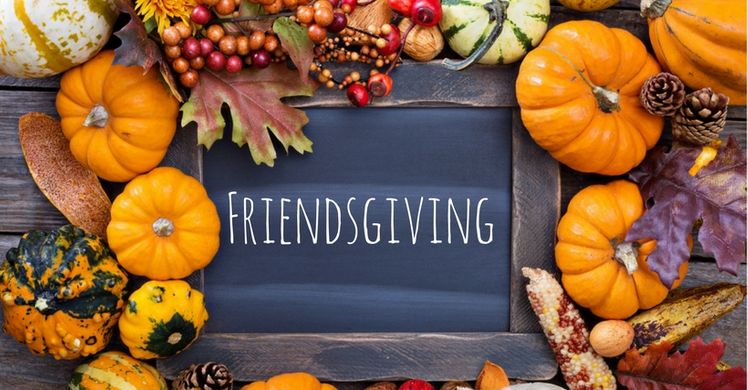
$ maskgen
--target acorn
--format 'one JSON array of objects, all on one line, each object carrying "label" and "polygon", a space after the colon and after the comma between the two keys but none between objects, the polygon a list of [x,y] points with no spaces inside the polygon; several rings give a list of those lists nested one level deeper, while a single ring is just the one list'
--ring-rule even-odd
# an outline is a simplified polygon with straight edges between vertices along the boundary
[{"label": "acorn", "polygon": [[593,349],[601,356],[609,358],[619,356],[628,350],[632,345],[635,333],[633,327],[628,322],[620,320],[608,320],[597,323],[590,333],[589,338],[590,343]]},{"label": "acorn", "polygon": [[[407,35],[404,50],[405,53],[415,60],[425,62],[433,59],[444,49],[444,39],[438,26],[427,27],[416,25],[411,32]],[[413,22],[407,18],[403,18],[397,27],[403,35]]]}]

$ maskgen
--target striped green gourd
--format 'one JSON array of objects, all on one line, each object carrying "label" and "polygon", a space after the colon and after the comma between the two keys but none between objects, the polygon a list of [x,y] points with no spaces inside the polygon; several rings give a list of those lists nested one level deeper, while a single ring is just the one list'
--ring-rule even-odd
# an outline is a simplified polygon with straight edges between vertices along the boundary
[{"label": "striped green gourd", "polygon": [[116,390],[166,390],[167,386],[165,380],[157,370],[148,364],[139,361],[121,352],[113,351],[100,354],[92,360],[77,367],[73,373],[68,385],[69,390],[95,390],[99,389]]},{"label": "striped green gourd", "polygon": [[[482,57],[477,62],[484,64],[509,64],[520,60],[528,52],[539,43],[547,29],[550,13],[550,7],[549,0],[498,0],[505,8],[503,27],[500,34],[494,43]],[[496,27],[497,21],[491,21],[491,12],[484,7],[493,0],[442,0],[443,15],[439,25],[450,47],[458,54],[463,57],[467,57],[480,48],[487,40],[492,30]]]}]

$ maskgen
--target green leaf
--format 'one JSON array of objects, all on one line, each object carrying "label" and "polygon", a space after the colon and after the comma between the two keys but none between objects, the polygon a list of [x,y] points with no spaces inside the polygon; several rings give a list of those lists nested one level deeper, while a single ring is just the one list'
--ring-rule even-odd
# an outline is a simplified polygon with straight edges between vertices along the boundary
[{"label": "green leaf", "polygon": [[314,57],[313,49],[314,45],[307,33],[307,29],[287,17],[282,17],[275,20],[273,26],[273,30],[277,35],[283,48],[288,52],[289,56],[297,68],[299,72],[302,82],[307,82],[308,78],[308,73]]},{"label": "green leaf", "polygon": [[284,146],[287,153],[290,147],[301,153],[312,152],[312,143],[303,133],[302,128],[308,121],[306,114],[281,102],[281,98],[293,96],[312,96],[317,86],[315,82],[300,80],[299,74],[282,64],[274,64],[264,69],[249,68],[235,74],[216,73],[204,68],[201,72],[199,84],[192,89],[190,98],[182,107],[182,127],[194,121],[198,125],[198,143],[210,148],[215,141],[222,138],[226,123],[220,110],[224,103],[229,106],[233,127],[232,140],[240,146],[248,144],[251,155],[256,164],[274,165],[276,154],[269,132]]}]

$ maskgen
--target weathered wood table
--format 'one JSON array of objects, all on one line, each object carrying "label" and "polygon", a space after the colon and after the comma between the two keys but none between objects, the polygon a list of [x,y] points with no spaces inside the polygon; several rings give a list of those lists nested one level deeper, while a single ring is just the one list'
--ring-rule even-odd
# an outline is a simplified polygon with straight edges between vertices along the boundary
[{"label": "weathered wood table", "polygon": [[[3,260],[7,249],[18,244],[20,234],[32,229],[53,229],[67,222],[39,191],[28,173],[18,141],[17,119],[25,113],[36,111],[56,115],[54,101],[60,78],[29,80],[0,77],[0,254]],[[31,389],[38,390],[64,388],[72,370],[79,362],[55,361],[51,358],[33,356],[25,347],[5,335],[0,335],[0,390]],[[567,10],[558,5],[553,5],[551,25],[567,20],[589,18],[601,21],[608,25],[626,28],[648,44],[645,20],[638,14],[638,0],[623,0],[615,8],[586,15]],[[721,337],[728,346],[724,361],[732,365],[746,365],[746,307],[745,303],[701,335],[708,341]],[[745,284],[745,263],[740,268],[738,277],[718,272],[712,258],[702,252],[697,244],[683,288],[723,281]],[[607,182],[611,178],[580,174],[562,166],[561,171],[561,209],[563,213],[570,198],[581,188],[592,183]],[[726,133],[735,135],[744,149],[746,145],[746,107],[731,107]],[[506,80],[501,94],[514,98],[514,86],[513,81]],[[339,384],[341,389],[362,389],[362,384]],[[391,98],[398,99],[397,87]],[[516,73],[517,65],[510,68]],[[195,131],[191,128],[182,131]]]}]

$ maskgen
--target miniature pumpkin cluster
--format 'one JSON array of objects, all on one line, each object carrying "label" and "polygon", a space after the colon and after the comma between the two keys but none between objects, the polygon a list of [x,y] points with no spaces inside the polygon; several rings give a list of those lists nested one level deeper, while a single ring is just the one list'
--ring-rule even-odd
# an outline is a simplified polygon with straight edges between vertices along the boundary
[{"label": "miniature pumpkin cluster", "polygon": [[[407,0],[200,0],[175,2],[174,14],[157,15],[148,1],[138,1],[131,16],[139,15],[143,34],[153,31],[162,53],[163,69],[121,65],[114,51],[97,52],[108,38],[116,15],[110,6],[82,9],[86,23],[72,23],[64,33],[87,38],[66,52],[53,45],[45,51],[31,44],[11,14],[42,26],[37,36],[58,35],[38,20],[46,11],[0,6],[0,18],[9,22],[0,46],[15,50],[15,56],[0,53],[0,72],[33,78],[63,72],[56,104],[60,122],[38,113],[21,118],[20,139],[30,171],[43,193],[74,223],[49,232],[32,231],[25,234],[0,267],[0,290],[5,332],[37,354],[50,354],[57,360],[97,355],[74,370],[70,388],[100,388],[125,384],[144,389],[166,389],[166,382],[156,369],[138,360],[171,357],[189,347],[198,337],[208,318],[203,295],[182,279],[209,265],[219,248],[220,219],[201,182],[175,168],[161,166],[176,132],[181,95],[166,87],[173,71],[194,100],[213,83],[241,84],[240,73],[262,78],[287,59],[302,65],[300,81],[310,75],[330,89],[344,90],[352,105],[363,107],[392,93],[394,72],[405,54],[418,61],[433,61],[447,43],[463,60],[444,59],[444,67],[458,71],[473,64],[496,65],[520,62],[515,88],[523,124],[537,144],[560,162],[579,172],[616,176],[633,171],[661,139],[667,117],[671,119],[675,141],[703,147],[688,175],[694,176],[717,158],[729,104],[746,104],[745,1],[642,0],[642,14],[646,17],[654,55],[630,32],[589,20],[566,21],[548,30],[550,0],[487,0],[465,1]],[[631,238],[635,223],[647,216],[644,190],[626,179],[584,188],[572,198],[556,229],[555,262],[561,274],[560,283],[548,271],[526,268],[528,298],[570,388],[616,388],[616,379],[604,359],[617,357],[633,347],[643,351],[662,341],[676,344],[688,339],[743,302],[746,288],[732,284],[705,287],[668,297],[687,275],[688,255],[673,260],[679,265],[668,279],[650,263],[661,240]],[[227,365],[211,362],[185,368],[173,382],[173,389],[231,389],[234,381]],[[335,390],[308,373],[288,373],[246,385],[241,390]],[[487,363],[476,384],[478,390],[503,389],[510,384],[501,367]],[[585,13],[613,6],[618,0],[559,0],[563,5]],[[428,382],[410,379],[399,386],[387,382],[371,389],[434,390]],[[111,204],[96,176],[106,181],[128,183]],[[370,66],[370,72],[349,71],[341,78],[332,72],[341,63],[358,63]],[[129,353],[103,352],[116,328]],[[602,319],[589,333],[576,304]],[[199,110],[188,102],[182,109],[185,124]],[[149,279],[133,292],[127,291],[133,278]],[[68,149],[56,156],[49,146],[67,142]],[[690,231],[679,238],[690,251],[693,240]],[[72,174],[63,179],[49,167],[63,167]],[[271,91],[279,81],[269,76],[265,88]],[[653,325],[668,331],[652,334]]]},{"label": "miniature pumpkin cluster", "polygon": [[[136,359],[164,358],[179,353],[196,340],[208,318],[203,295],[181,279],[208,265],[218,250],[220,223],[216,209],[200,182],[175,168],[159,166],[175,133],[178,102],[164,86],[155,70],[143,73],[142,69],[114,64],[114,52],[104,51],[82,65],[68,70],[62,78],[57,100],[60,122],[42,114],[28,114],[19,123],[24,155],[35,179],[46,196],[73,220],[79,221],[101,235],[70,225],[49,232],[31,231],[23,236],[17,248],[10,249],[0,270],[0,283],[5,331],[36,354],[50,353],[55,359],[73,359],[97,354],[107,346],[117,326],[122,341]],[[130,383],[139,388],[166,388],[166,382],[155,369],[120,352],[107,352],[78,367],[70,382],[76,388],[93,388],[120,383]],[[94,174],[104,180],[126,182],[123,192],[110,203]],[[132,276],[151,279],[134,291],[127,291]],[[53,174],[58,167],[67,167],[75,182],[71,183],[66,175]],[[74,207],[78,202],[87,200],[90,207]]]}]

